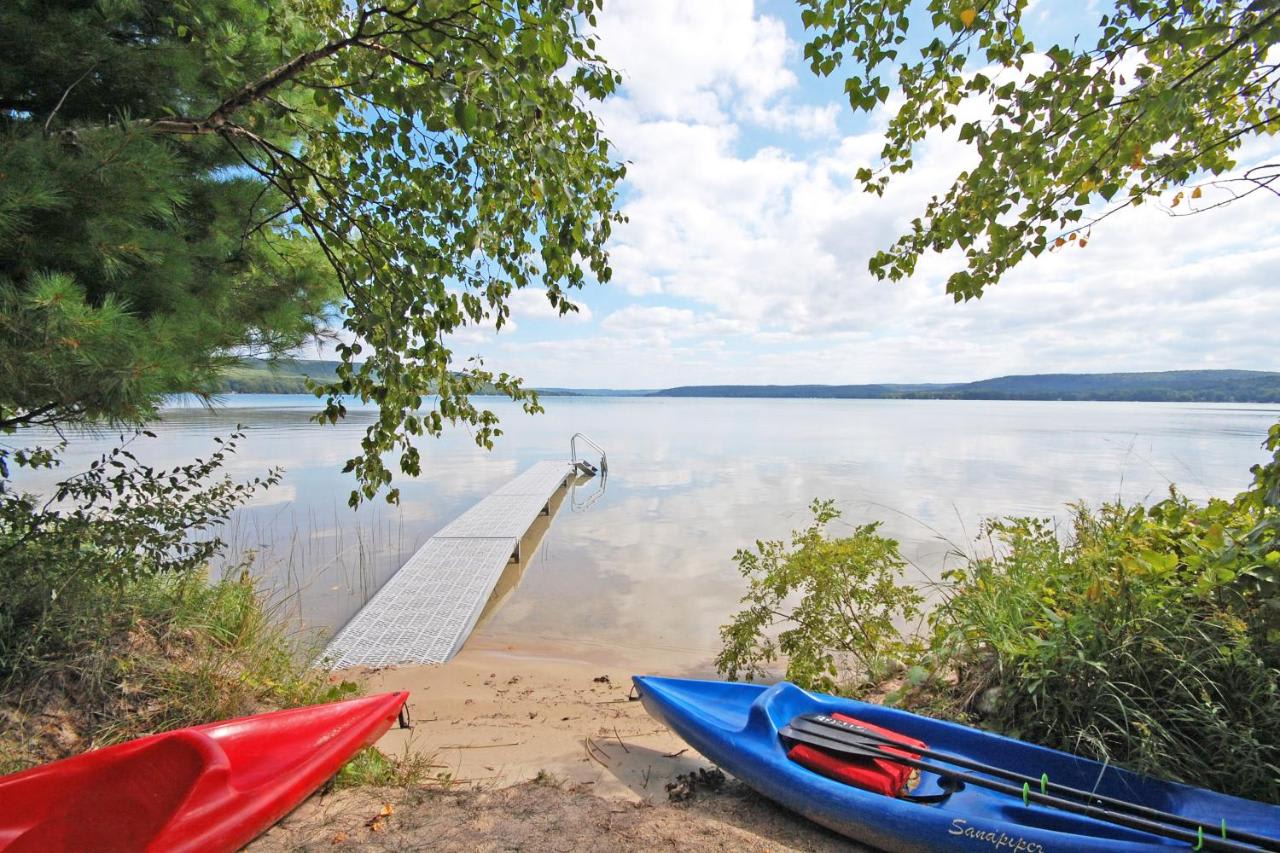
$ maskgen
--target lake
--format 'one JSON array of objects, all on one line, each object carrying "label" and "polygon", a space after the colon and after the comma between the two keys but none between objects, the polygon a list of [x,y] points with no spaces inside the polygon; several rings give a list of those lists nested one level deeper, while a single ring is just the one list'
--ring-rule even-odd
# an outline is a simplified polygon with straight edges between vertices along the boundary
[{"label": "lake", "polygon": [[[781,538],[806,522],[812,498],[835,498],[850,525],[881,518],[922,580],[936,577],[953,549],[973,549],[982,518],[1028,514],[1066,519],[1070,501],[1157,501],[1173,482],[1192,497],[1230,496],[1248,485],[1248,467],[1266,458],[1259,445],[1280,406],[1228,404],[544,397],[545,414],[530,418],[509,402],[488,400],[506,430],[490,453],[477,448],[464,428],[424,444],[423,477],[399,482],[403,502],[394,508],[378,500],[353,513],[346,504],[353,480],[339,472],[374,413],[356,408],[343,425],[324,428],[308,422],[317,402],[307,396],[231,395],[212,411],[198,406],[166,409],[152,439],[140,439],[131,447],[145,463],[175,465],[212,450],[212,439],[243,423],[248,433],[228,470],[237,477],[253,476],[276,464],[285,468],[284,481],[239,512],[225,535],[237,553],[252,552],[252,566],[281,597],[283,609],[322,635],[340,627],[427,537],[535,460],[568,458],[570,435],[582,431],[607,449],[610,473],[603,494],[596,479],[569,494],[519,581],[473,636],[480,643],[686,661],[703,668],[718,650],[717,628],[733,613],[744,587],[731,555],[760,538]],[[116,435],[74,435],[64,471],[73,472],[114,442]],[[37,492],[49,488],[50,476],[25,471],[18,485]]]}]

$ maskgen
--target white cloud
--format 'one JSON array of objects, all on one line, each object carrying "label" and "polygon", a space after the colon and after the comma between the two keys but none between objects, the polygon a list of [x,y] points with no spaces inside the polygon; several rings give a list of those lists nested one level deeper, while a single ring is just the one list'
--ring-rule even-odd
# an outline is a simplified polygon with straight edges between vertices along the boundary
[{"label": "white cloud", "polygon": [[539,288],[526,288],[513,291],[507,301],[510,307],[512,320],[553,320],[569,323],[584,323],[590,321],[593,316],[591,309],[576,293],[571,293],[569,301],[578,309],[561,315],[559,308],[552,306],[545,291]]},{"label": "white cloud", "polygon": [[722,123],[741,119],[776,130],[790,131],[809,136],[833,133],[838,112],[834,105],[792,105],[788,94],[800,83],[789,65],[798,47],[788,39],[784,21],[756,13],[752,0],[610,0],[601,16],[598,35],[601,52],[624,77],[627,99],[642,113],[653,118],[701,123]]},{"label": "white cloud", "polygon": [[684,331],[694,326],[695,313],[689,310],[666,307],[646,307],[637,305],[628,307],[611,314],[602,321],[601,325],[606,331],[617,332],[627,332],[648,331],[656,329]]},{"label": "white cloud", "polygon": [[692,310],[660,306],[647,306],[633,305],[612,313],[601,322],[601,329],[609,334],[631,339],[652,339],[667,340],[685,338],[710,338],[749,332],[751,328],[748,324],[729,318],[710,315],[698,315]]},{"label": "white cloud", "polygon": [[[1174,220],[1152,207],[1122,213],[1098,228],[1087,249],[1058,252],[1024,264],[979,302],[957,306],[944,292],[945,277],[962,265],[956,253],[924,256],[913,281],[894,285],[874,281],[865,267],[873,251],[888,246],[974,156],[951,135],[920,145],[912,173],[895,177],[883,199],[863,194],[852,177],[857,167],[875,162],[895,99],[870,119],[867,131],[833,140],[816,151],[745,144],[751,126],[778,127],[766,114],[771,103],[786,109],[796,76],[776,64],[787,62],[786,32],[742,2],[711,12],[712,4],[654,4],[651,16],[623,2],[605,8],[622,67],[631,71],[623,97],[605,105],[605,128],[631,162],[624,210],[630,221],[618,229],[611,248],[616,282],[624,292],[653,301],[678,300],[679,308],[647,304],[615,311],[600,324],[610,338],[551,343],[548,347],[613,352],[643,341],[649,385],[712,381],[775,382],[964,379],[1017,371],[1141,369],[1205,366],[1280,368],[1280,358],[1235,332],[1280,326],[1280,305],[1267,287],[1280,252],[1280,240],[1261,206],[1251,203],[1200,219]],[[707,20],[724,21],[724,37],[705,38]],[[732,349],[732,363],[707,362]],[[758,56],[746,59],[745,45],[759,46]],[[1255,157],[1278,153],[1271,143]]]}]

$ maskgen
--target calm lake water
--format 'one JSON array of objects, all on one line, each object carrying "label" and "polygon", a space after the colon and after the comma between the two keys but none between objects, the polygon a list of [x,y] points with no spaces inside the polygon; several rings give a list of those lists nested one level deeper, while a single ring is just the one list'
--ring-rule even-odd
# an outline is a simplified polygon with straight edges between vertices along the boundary
[{"label": "calm lake water", "polygon": [[[836,498],[849,524],[881,519],[923,578],[936,577],[952,549],[972,549],[983,517],[1028,514],[1066,518],[1068,501],[1159,500],[1173,481],[1192,497],[1235,494],[1249,482],[1248,467],[1264,459],[1260,444],[1280,406],[1030,402],[545,398],[546,414],[530,418],[503,400],[489,401],[507,430],[491,453],[478,449],[463,429],[424,444],[424,475],[401,483],[401,507],[375,502],[354,513],[345,504],[353,481],[339,472],[373,414],[357,410],[339,427],[320,427],[307,421],[316,404],[311,397],[238,395],[225,398],[217,409],[172,408],[133,449],[149,465],[175,465],[210,451],[213,437],[244,423],[248,433],[229,469],[236,476],[252,476],[275,464],[286,468],[284,481],[238,514],[226,536],[237,552],[253,551],[253,567],[283,596],[283,606],[320,634],[339,628],[428,536],[535,460],[567,458],[569,437],[580,430],[604,445],[611,470],[604,493],[593,498],[598,479],[569,494],[515,589],[475,634],[483,642],[676,656],[705,665],[718,649],[717,627],[733,613],[744,587],[731,555],[759,538],[782,538],[805,521],[812,498]],[[64,471],[72,472],[113,443],[116,435],[75,436]],[[26,474],[19,485],[37,492],[49,487],[51,478]]]}]

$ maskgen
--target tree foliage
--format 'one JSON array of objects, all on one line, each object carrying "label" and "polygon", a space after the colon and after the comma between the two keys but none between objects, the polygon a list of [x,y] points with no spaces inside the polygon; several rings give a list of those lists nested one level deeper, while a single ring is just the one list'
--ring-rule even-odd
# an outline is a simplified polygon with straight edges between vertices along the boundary
[{"label": "tree foliage", "polygon": [[456,358],[446,336],[466,325],[505,323],[512,289],[540,285],[561,313],[574,310],[566,291],[610,276],[604,246],[612,225],[616,183],[623,175],[584,102],[608,95],[618,83],[580,27],[593,24],[599,0],[405,0],[388,4],[319,0],[54,0],[19,0],[0,11],[0,131],[6,136],[0,158],[0,306],[5,368],[0,373],[0,424],[92,417],[136,420],[146,416],[162,390],[208,391],[225,358],[246,348],[282,353],[328,322],[343,325],[338,378],[316,386],[325,423],[342,419],[348,398],[377,402],[382,411],[348,465],[360,481],[352,502],[373,495],[393,479],[382,455],[395,451],[402,471],[416,475],[421,462],[413,439],[459,421],[472,425],[481,445],[498,433],[495,415],[472,404],[469,395],[490,383],[531,410],[538,405],[516,378]]},{"label": "tree foliage", "polygon": [[[1255,165],[1243,174],[1232,174],[1241,145],[1250,137],[1280,131],[1280,6],[1269,0],[1120,0],[1098,21],[1097,34],[1046,47],[1034,45],[1022,27],[1028,0],[928,0],[929,33],[909,35],[925,46],[908,59],[908,31],[921,20],[908,0],[799,0],[804,24],[812,33],[805,52],[814,72],[826,77],[851,62],[845,88],[854,111],[869,111],[886,102],[896,82],[905,100],[890,120],[879,169],[861,168],[857,175],[865,191],[882,194],[893,175],[910,171],[917,144],[951,129],[978,154],[977,166],[961,172],[945,195],[934,196],[907,232],[869,261],[877,278],[899,280],[911,276],[921,255],[959,246],[965,254],[965,268],[950,275],[946,288],[957,301],[978,297],[1019,261],[1068,244],[1085,247],[1096,224],[1119,209],[1157,199],[1178,187],[1168,206],[1186,213],[1206,210],[1258,191],[1277,193],[1280,164]],[[985,105],[986,118],[967,118],[966,100]]]},{"label": "tree foliage", "polygon": [[213,138],[182,138],[143,131],[134,116],[166,115],[183,105],[215,102],[225,81],[209,64],[209,55],[221,55],[224,67],[263,68],[275,62],[279,41],[263,31],[264,14],[249,3],[204,3],[219,25],[219,42],[201,50],[175,34],[180,23],[160,21],[166,3],[19,2],[0,6],[0,369],[0,426],[94,418],[139,421],[163,391],[206,391],[230,350],[247,345],[278,353],[299,344],[315,330],[336,290],[316,248],[289,228],[253,227],[281,198],[235,167],[236,153]]}]

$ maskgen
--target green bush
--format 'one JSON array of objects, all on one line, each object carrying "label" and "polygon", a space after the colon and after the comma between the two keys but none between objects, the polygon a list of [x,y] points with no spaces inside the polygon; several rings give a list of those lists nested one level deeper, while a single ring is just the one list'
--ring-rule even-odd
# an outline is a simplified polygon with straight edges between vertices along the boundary
[{"label": "green bush", "polygon": [[[216,532],[232,511],[258,491],[279,482],[279,470],[241,484],[219,472],[242,435],[234,432],[228,439],[214,438],[218,448],[207,458],[168,470],[157,470],[139,463],[130,449],[131,438],[93,461],[86,470],[59,482],[47,499],[11,490],[6,452],[0,452],[0,588],[6,591],[0,598],[0,682],[26,678],[86,643],[92,643],[129,581],[149,576],[198,574],[224,547]],[[55,450],[11,454],[19,465],[52,467],[58,462]]]},{"label": "green bush", "polygon": [[1259,799],[1280,799],[1280,671],[1276,666],[1278,644],[1262,628],[1253,596],[1241,592],[1231,571],[1193,567],[1180,549],[1195,550],[1219,533],[1206,515],[1223,509],[1220,502],[1197,508],[1178,496],[1149,509],[1108,505],[1095,512],[1078,506],[1068,541],[1063,543],[1049,523],[1025,518],[989,524],[998,552],[951,573],[949,599],[933,614],[933,651],[957,676],[944,695],[955,711],[1011,735],[1146,772]]},{"label": "green bush", "polygon": [[900,661],[919,656],[920,644],[901,629],[921,616],[922,595],[902,582],[904,563],[896,542],[877,535],[878,524],[857,526],[850,536],[832,539],[825,536],[826,526],[840,516],[832,501],[812,502],[813,523],[806,529],[794,532],[790,548],[781,541],[757,541],[755,551],[739,550],[734,558],[750,585],[743,602],[747,607],[720,630],[724,646],[716,661],[718,669],[732,679],[742,676],[752,679],[768,676],[766,666],[781,656],[786,659],[786,678],[806,688],[830,691],[837,689],[839,680],[872,677]]},{"label": "green bush", "polygon": [[932,615],[934,659],[945,662],[958,678],[946,696],[957,711],[972,714],[1001,731],[1164,777],[1186,781],[1253,798],[1280,801],[1280,541],[1280,423],[1272,428],[1265,444],[1273,459],[1252,469],[1252,487],[1229,501],[1216,498],[1201,506],[1176,493],[1149,508],[1107,504],[1095,512],[1078,505],[1065,543],[1046,522],[1018,518],[988,525],[994,554],[951,573],[949,599]]}]

